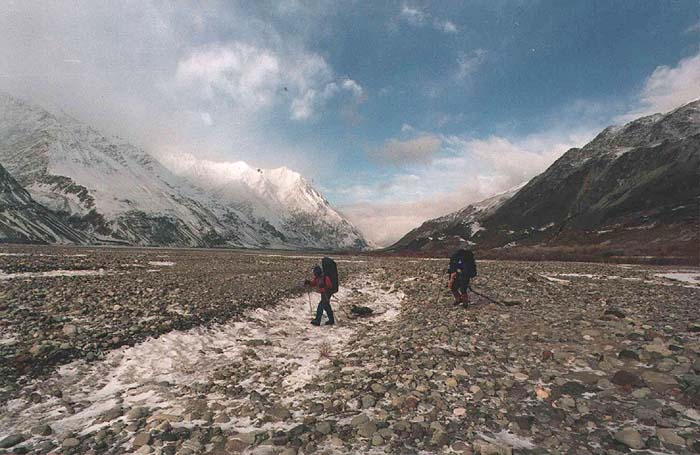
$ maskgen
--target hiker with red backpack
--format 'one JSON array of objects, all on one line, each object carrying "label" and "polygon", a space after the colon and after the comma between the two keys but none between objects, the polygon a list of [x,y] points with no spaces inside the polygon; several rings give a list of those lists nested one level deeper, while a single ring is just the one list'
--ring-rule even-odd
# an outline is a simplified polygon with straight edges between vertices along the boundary
[{"label": "hiker with red backpack", "polygon": [[451,290],[455,299],[454,306],[462,305],[466,308],[469,302],[468,291],[470,287],[470,279],[476,277],[477,273],[476,265],[473,253],[469,250],[459,249],[451,257],[447,273],[449,274],[448,288]]},{"label": "hiker with red backpack", "polygon": [[322,258],[322,266],[314,266],[313,271],[314,276],[313,280],[305,280],[304,284],[321,294],[321,299],[317,307],[316,316],[311,322],[312,325],[319,326],[321,323],[322,315],[325,310],[328,320],[325,325],[334,325],[335,321],[334,314],[330,302],[332,295],[338,291],[338,276],[336,263],[331,258]]}]

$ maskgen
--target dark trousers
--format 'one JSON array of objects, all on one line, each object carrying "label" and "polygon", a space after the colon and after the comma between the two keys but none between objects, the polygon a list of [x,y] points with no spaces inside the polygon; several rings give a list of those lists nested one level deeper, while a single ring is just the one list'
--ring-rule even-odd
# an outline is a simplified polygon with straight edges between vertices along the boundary
[{"label": "dark trousers", "polygon": [[470,281],[469,277],[464,274],[457,274],[452,284],[451,290],[456,299],[458,299],[460,295],[466,295],[469,287]]},{"label": "dark trousers", "polygon": [[329,322],[334,323],[334,316],[332,308],[330,304],[331,294],[330,292],[325,292],[321,294],[321,299],[317,307],[315,320],[320,323],[324,310],[328,317]]}]

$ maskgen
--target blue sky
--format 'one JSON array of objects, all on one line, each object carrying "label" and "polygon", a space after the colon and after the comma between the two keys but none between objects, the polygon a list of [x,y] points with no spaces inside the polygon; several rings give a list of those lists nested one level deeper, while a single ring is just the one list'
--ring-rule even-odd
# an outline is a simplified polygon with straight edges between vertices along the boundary
[{"label": "blue sky", "polygon": [[541,172],[569,147],[582,145],[605,126],[648,113],[667,110],[700,96],[700,8],[697,1],[401,1],[371,2],[349,1],[208,2],[110,1],[6,1],[0,21],[0,88],[70,113],[102,129],[125,136],[157,156],[187,154],[220,161],[242,160],[259,167],[287,166],[301,172],[372,239],[386,245],[421,222],[509,188]]}]

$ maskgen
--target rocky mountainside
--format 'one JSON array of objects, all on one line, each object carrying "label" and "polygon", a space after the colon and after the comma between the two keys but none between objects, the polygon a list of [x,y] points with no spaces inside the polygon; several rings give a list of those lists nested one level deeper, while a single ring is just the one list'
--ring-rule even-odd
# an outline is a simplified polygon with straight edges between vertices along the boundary
[{"label": "rocky mountainside", "polygon": [[700,189],[700,101],[695,101],[668,113],[641,118],[622,126],[608,127],[584,147],[569,150],[546,170],[509,197],[504,197],[488,210],[464,210],[440,219],[429,221],[400,240],[393,248],[398,250],[436,251],[467,243],[478,249],[506,249],[527,246],[601,246],[612,255],[633,253],[660,255],[697,255],[698,228],[698,200]]},{"label": "rocky mountainside", "polygon": [[[248,181],[235,182],[242,195],[238,200],[234,189],[225,201],[218,198],[219,194],[209,192],[212,188],[201,188],[174,174],[150,155],[118,138],[108,137],[66,115],[54,115],[34,105],[0,93],[0,161],[37,202],[67,219],[73,227],[100,241],[149,246],[215,246],[287,248],[363,248],[368,245],[361,234],[319,197],[326,206],[324,214],[334,215],[319,220],[319,211],[311,212],[300,206],[285,207],[282,202],[295,200],[290,191],[273,206],[275,211],[257,209],[268,194],[261,194],[257,200],[248,200]],[[296,188],[300,191],[314,191],[308,186]],[[275,179],[275,171],[270,171],[270,179]]]},{"label": "rocky mountainside", "polygon": [[33,200],[27,191],[0,165],[0,242],[17,243],[54,243],[65,244],[85,242],[88,238],[70,227],[51,212]]},{"label": "rocky mountainside", "polygon": [[480,222],[497,209],[507,200],[515,194],[522,186],[496,195],[474,204],[469,205],[457,211],[441,217],[426,221],[420,226],[412,230],[391,247],[395,249],[418,250],[434,242],[443,242],[449,239],[460,243],[464,243],[468,246],[475,246],[474,242],[468,239],[473,237],[483,229]]}]

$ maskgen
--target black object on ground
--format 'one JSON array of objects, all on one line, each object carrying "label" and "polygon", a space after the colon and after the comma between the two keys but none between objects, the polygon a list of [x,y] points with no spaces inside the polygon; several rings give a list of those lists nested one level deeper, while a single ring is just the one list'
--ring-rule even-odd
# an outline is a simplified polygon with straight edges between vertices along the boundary
[{"label": "black object on ground", "polygon": [[363,317],[372,315],[374,311],[371,308],[364,306],[353,305],[351,308],[351,313],[357,316]]}]

